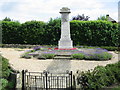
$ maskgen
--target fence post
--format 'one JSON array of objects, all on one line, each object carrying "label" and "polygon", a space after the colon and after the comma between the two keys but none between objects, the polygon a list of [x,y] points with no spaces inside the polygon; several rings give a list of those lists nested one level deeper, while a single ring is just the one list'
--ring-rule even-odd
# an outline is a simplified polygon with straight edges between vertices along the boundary
[{"label": "fence post", "polygon": [[71,90],[72,90],[72,71],[70,72],[71,78]]},{"label": "fence post", "polygon": [[24,70],[22,70],[22,90],[25,90],[24,81]]},{"label": "fence post", "polygon": [[75,75],[73,75],[73,86],[75,90],[76,90],[76,82]]},{"label": "fence post", "polygon": [[46,90],[48,90],[47,79],[47,71],[45,72],[46,82]]}]

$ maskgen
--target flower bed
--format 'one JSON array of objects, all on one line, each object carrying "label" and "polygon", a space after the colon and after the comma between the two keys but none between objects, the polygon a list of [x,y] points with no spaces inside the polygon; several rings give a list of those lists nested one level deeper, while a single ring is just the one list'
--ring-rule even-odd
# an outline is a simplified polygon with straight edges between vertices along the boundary
[{"label": "flower bed", "polygon": [[33,50],[29,50],[24,53],[21,57],[24,58],[31,59],[29,58],[35,57],[39,59],[41,58],[42,59],[52,59],[57,55],[71,55],[72,60],[73,59],[84,60],[82,59],[87,60],[110,60],[112,58],[112,54],[107,51],[109,50],[98,48],[83,48],[79,49],[75,48],[67,49],[51,48],[50,48],[39,46],[35,47],[34,46]]},{"label": "flower bed", "polygon": [[95,49],[87,49],[85,50],[71,55],[71,57],[75,59],[79,59],[92,60],[110,60],[112,58],[112,54],[111,54],[105,49],[97,48]]},{"label": "flower bed", "polygon": [[73,59],[84,60],[82,59],[87,60],[110,60],[112,58],[112,54],[109,53],[106,49],[96,48],[91,48],[93,49],[89,48],[91,49],[86,48],[78,49],[76,48],[66,49],[50,48],[45,48],[41,46],[36,46],[38,47],[34,47],[33,50],[29,50],[24,53],[21,57],[24,58],[29,59],[33,57],[40,59],[52,59],[57,55],[71,55],[72,60]]}]

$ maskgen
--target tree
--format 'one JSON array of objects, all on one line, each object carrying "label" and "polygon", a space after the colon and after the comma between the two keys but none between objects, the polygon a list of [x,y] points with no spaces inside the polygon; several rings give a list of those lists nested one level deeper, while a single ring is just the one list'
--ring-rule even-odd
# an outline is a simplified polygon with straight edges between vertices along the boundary
[{"label": "tree", "polygon": [[72,20],[76,20],[85,21],[89,21],[87,20],[91,17],[87,16],[83,15],[85,14],[79,15],[78,13],[78,15],[72,18]]},{"label": "tree", "polygon": [[103,20],[108,21],[108,20],[106,16],[100,16],[100,18],[99,16],[97,20]]},{"label": "tree", "polygon": [[5,21],[13,21],[8,17],[6,17],[2,20]]}]

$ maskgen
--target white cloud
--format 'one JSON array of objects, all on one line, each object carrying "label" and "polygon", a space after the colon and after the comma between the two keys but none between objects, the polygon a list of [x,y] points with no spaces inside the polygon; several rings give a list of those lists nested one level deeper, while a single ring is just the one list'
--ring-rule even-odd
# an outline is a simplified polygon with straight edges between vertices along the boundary
[{"label": "white cloud", "polygon": [[5,16],[9,17],[15,20],[19,20],[20,22],[24,22],[30,20],[37,20],[48,21],[50,18],[51,17],[53,18],[60,17],[59,10],[63,7],[68,7],[72,10],[71,11],[70,17],[75,16],[78,14],[85,14],[86,16],[90,16],[90,19],[95,19],[101,15],[104,15],[110,13],[108,14],[113,14],[109,16],[114,16],[111,18],[117,17],[116,13],[118,12],[110,12],[106,9],[104,9],[104,3],[103,3],[98,0],[88,0],[90,1],[82,0],[1,0],[0,3],[0,8],[7,2],[7,3],[12,2],[16,2],[17,4],[18,5],[14,6],[14,9],[9,10],[9,9],[8,7],[9,12],[5,12],[1,10],[0,11],[0,13],[3,13],[1,14],[0,15],[0,19],[6,18],[5,17]]}]

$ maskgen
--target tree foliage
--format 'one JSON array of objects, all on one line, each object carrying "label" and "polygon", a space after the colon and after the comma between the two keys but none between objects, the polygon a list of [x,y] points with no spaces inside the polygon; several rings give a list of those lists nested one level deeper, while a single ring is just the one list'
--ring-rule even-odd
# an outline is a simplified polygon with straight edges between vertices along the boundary
[{"label": "tree foliage", "polygon": [[8,17],[6,17],[2,20],[5,21],[13,21]]},{"label": "tree foliage", "polygon": [[87,16],[83,15],[85,14],[79,15],[78,13],[78,15],[72,18],[72,20],[76,20],[85,21],[89,21],[87,20],[91,17]]},{"label": "tree foliage", "polygon": [[108,20],[106,16],[100,16],[100,18],[99,16],[97,20],[103,20],[108,21]]}]

